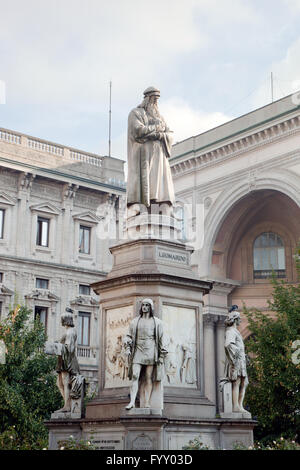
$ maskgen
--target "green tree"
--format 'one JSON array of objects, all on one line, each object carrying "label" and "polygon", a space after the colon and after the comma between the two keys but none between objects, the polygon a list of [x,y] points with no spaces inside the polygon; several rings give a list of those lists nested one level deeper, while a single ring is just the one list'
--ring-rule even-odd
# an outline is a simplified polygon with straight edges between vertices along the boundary
[{"label": "green tree", "polygon": [[51,412],[61,406],[61,397],[55,383],[56,379],[54,372],[57,358],[44,354],[44,347],[46,336],[44,328],[40,321],[30,322],[31,311],[25,307],[16,307],[0,325],[0,340],[4,341],[6,348],[6,359],[5,364],[0,364],[0,448],[31,449],[39,449],[47,446],[48,430],[42,422],[50,417]]},{"label": "green tree", "polygon": [[[297,355],[293,349],[296,340],[300,340],[300,285],[294,285],[288,284],[273,277],[273,293],[272,298],[269,302],[269,306],[274,314],[273,318],[255,309],[243,309],[248,320],[251,337],[246,343],[247,351],[251,359],[248,369],[249,377],[249,385],[247,390],[246,399],[252,414],[258,421],[258,425],[255,431],[255,436],[266,441],[282,436],[289,438],[296,438],[300,443],[300,364],[297,364]],[[298,273],[300,274],[299,250],[296,259]]]}]

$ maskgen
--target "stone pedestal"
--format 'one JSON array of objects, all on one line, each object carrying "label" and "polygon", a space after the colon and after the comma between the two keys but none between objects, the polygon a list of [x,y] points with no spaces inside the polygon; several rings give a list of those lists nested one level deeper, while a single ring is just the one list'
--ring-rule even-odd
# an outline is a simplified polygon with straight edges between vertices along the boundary
[{"label": "stone pedestal", "polygon": [[[101,308],[99,374],[99,392],[97,398],[87,404],[85,418],[79,424],[82,436],[91,440],[101,449],[120,449],[179,450],[191,440],[199,436],[210,448],[231,447],[236,440],[248,445],[252,445],[254,421],[248,420],[223,419],[218,417],[216,393],[217,388],[216,365],[217,341],[215,337],[214,321],[203,315],[203,296],[211,290],[212,283],[200,279],[192,270],[190,261],[192,249],[179,242],[149,238],[126,241],[111,248],[113,267],[107,278],[92,285],[95,292],[100,295]],[[154,314],[164,322],[168,341],[168,354],[165,360],[165,377],[163,385],[163,411],[159,406],[144,410],[142,399],[136,401],[136,408],[128,411],[124,408],[129,402],[129,381],[127,377],[128,367],[122,355],[122,340],[133,317],[138,314],[143,298],[151,298],[154,303]],[[48,422],[52,441],[56,441],[52,435],[58,432],[58,425],[52,426]]]},{"label": "stone pedestal", "polygon": [[224,411],[220,413],[221,418],[228,419],[251,419],[251,415],[252,414],[247,411],[239,412],[233,412],[232,395],[232,384],[229,382],[224,384],[223,389],[223,395]]},{"label": "stone pedestal", "polygon": [[142,213],[138,215],[132,216],[127,218],[126,225],[126,232],[128,239],[133,240],[140,239],[144,237],[156,239],[171,240],[178,240],[180,232],[180,227],[177,221],[174,217],[166,215]]}]

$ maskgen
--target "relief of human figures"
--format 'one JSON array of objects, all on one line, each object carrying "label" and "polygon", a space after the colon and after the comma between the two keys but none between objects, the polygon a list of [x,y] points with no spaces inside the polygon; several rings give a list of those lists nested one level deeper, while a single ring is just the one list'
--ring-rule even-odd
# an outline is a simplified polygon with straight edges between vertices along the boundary
[{"label": "relief of human figures", "polygon": [[125,352],[123,341],[123,335],[119,335],[116,342],[115,347],[109,339],[107,350],[107,363],[106,368],[107,366],[109,372],[114,379],[126,380],[128,377],[128,368],[129,370],[128,358]]}]

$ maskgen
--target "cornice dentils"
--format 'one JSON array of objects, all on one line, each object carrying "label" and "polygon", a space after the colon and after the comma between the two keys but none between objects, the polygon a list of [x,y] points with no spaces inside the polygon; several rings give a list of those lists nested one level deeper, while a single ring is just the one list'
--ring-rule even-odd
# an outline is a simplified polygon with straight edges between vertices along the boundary
[{"label": "cornice dentils", "polygon": [[288,133],[300,127],[300,116],[295,116],[286,121],[272,125],[268,128],[256,132],[250,135],[241,138],[233,142],[224,144],[224,145],[218,148],[210,150],[199,155],[200,154],[191,153],[187,159],[174,164],[172,167],[173,174],[177,175],[182,172],[219,160],[228,156],[237,154],[259,144],[266,143],[286,133]]}]

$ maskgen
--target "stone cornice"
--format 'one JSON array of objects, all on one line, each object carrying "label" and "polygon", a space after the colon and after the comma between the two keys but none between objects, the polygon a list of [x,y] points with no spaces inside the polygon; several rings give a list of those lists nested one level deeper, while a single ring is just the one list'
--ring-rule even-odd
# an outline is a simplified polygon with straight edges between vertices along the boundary
[{"label": "stone cornice", "polygon": [[149,273],[143,273],[139,272],[139,273],[124,275],[119,277],[111,278],[96,282],[91,284],[91,286],[95,292],[99,291],[99,293],[108,290],[106,289],[119,288],[122,286],[127,285],[131,283],[137,284],[138,283],[165,283],[169,285],[178,286],[189,286],[190,289],[202,290],[203,294],[208,293],[212,287],[212,283],[196,279],[182,277],[174,275],[167,274]]},{"label": "stone cornice", "polygon": [[267,144],[274,143],[281,139],[295,134],[300,131],[300,116],[294,116],[282,122],[275,124],[253,133],[236,139],[219,146],[210,146],[209,150],[205,149],[199,149],[198,151],[192,150],[185,155],[184,158],[177,162],[170,161],[172,168],[172,175],[174,179],[180,175],[187,174],[201,168],[205,168],[236,157],[252,150],[257,150],[258,148]]},{"label": "stone cornice", "polygon": [[65,183],[68,183],[85,187],[100,191],[104,193],[108,192],[119,195],[123,195],[123,193],[126,193],[126,188],[109,184],[85,177],[81,177],[71,173],[67,173],[56,169],[50,168],[43,168],[38,166],[15,160],[1,156],[0,159],[0,166],[24,173],[29,174],[31,173],[35,176],[39,176],[44,177]]},{"label": "stone cornice", "polygon": [[75,266],[56,263],[45,261],[14,256],[15,255],[7,255],[1,254],[1,258],[15,263],[21,263],[22,267],[27,264],[30,265],[41,266],[45,266],[51,269],[51,268],[70,271],[74,273],[82,273],[95,276],[105,276],[109,273],[102,271],[94,270],[79,266]]}]

